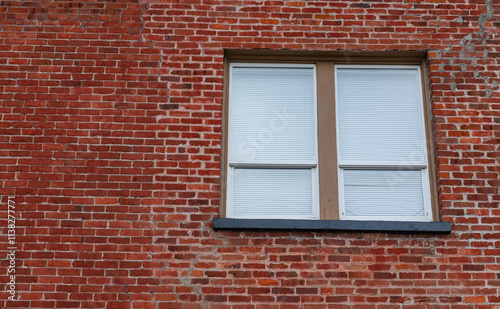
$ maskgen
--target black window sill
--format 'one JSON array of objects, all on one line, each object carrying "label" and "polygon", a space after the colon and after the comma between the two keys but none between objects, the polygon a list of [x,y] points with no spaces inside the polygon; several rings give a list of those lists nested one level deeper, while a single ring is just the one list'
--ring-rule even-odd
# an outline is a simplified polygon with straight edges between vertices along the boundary
[{"label": "black window sill", "polygon": [[389,221],[362,221],[340,220],[307,220],[261,219],[244,219],[222,218],[214,218],[213,225],[214,230],[278,230],[339,231],[374,232],[399,233],[451,233],[451,222],[411,222]]}]

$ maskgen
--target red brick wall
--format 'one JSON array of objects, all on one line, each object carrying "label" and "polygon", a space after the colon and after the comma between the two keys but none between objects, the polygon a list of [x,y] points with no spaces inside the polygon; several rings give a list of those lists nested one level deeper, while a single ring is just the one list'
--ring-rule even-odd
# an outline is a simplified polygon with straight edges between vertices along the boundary
[{"label": "red brick wall", "polygon": [[[0,158],[2,251],[0,307],[10,308],[316,308],[428,308],[493,309],[500,305],[500,182],[499,175],[500,77],[500,3],[496,0],[283,1],[247,0],[138,0],[21,1],[0,1]],[[210,220],[218,215],[223,49],[251,49],[255,48],[305,50],[429,50],[429,66],[442,218],[453,223],[451,235],[405,235],[380,233],[272,232],[214,232]],[[7,198],[14,195],[16,206],[16,301],[7,301]]]}]

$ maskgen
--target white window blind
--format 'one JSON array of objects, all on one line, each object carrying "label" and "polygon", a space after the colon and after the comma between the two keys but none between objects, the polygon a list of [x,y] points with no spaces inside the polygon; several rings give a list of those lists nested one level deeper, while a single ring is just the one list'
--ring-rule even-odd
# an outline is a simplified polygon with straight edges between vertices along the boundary
[{"label": "white window blind", "polygon": [[232,74],[230,97],[230,113],[229,156],[232,161],[243,162],[286,160],[315,160],[316,156],[315,131],[314,69],[310,67],[299,68],[289,67],[233,67]]},{"label": "white window blind", "polygon": [[301,218],[310,217],[313,213],[312,205],[313,189],[312,182],[313,180],[312,169],[235,169],[234,178],[233,201],[233,215],[240,217],[257,217],[288,218],[292,217]]},{"label": "white window blind", "polygon": [[420,73],[418,67],[344,66],[336,66],[336,91],[339,177],[340,211],[342,219],[404,220],[423,221],[431,220],[428,175],[424,131],[423,105],[421,96]]},{"label": "white window blind", "polygon": [[395,170],[350,170],[348,169],[343,171],[345,206],[345,210],[346,216],[365,217],[375,216],[386,217],[392,220],[396,217],[424,217],[423,200],[422,174],[420,170],[402,172]]},{"label": "white window blind", "polygon": [[228,180],[227,216],[238,218],[292,218],[311,219],[318,218],[319,208],[317,201],[317,144],[315,78],[315,69],[313,65],[243,64],[231,64],[229,97]]}]

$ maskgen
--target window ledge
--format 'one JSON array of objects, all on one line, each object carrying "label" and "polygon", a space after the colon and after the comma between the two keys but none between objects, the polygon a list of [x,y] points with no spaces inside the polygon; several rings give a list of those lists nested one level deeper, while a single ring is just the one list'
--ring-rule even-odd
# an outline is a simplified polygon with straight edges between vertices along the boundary
[{"label": "window ledge", "polygon": [[265,219],[244,219],[222,218],[214,218],[213,225],[214,230],[299,230],[322,231],[346,231],[369,232],[411,233],[451,233],[451,222],[411,222],[389,221],[362,221],[340,220],[311,220]]}]

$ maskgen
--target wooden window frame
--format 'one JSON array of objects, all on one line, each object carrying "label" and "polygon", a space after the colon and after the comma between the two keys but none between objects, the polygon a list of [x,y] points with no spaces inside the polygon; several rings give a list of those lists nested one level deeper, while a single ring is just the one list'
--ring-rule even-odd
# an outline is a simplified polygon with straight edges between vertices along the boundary
[{"label": "wooden window frame", "polygon": [[360,52],[356,53],[338,52],[297,52],[245,51],[226,51],[224,62],[223,118],[222,127],[220,213],[221,218],[226,218],[228,166],[229,88],[231,63],[251,63],[314,64],[316,68],[317,128],[318,159],[317,166],[319,177],[319,202],[320,220],[339,220],[338,166],[337,161],[337,135],[335,89],[335,65],[406,65],[419,66],[420,72],[422,93],[425,140],[427,153],[429,182],[432,214],[432,221],[436,222],[440,221],[439,205],[434,150],[430,103],[428,93],[426,58],[426,52]]}]

